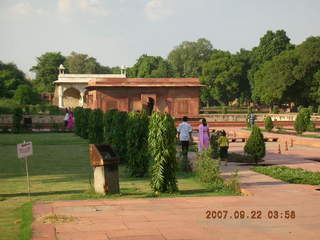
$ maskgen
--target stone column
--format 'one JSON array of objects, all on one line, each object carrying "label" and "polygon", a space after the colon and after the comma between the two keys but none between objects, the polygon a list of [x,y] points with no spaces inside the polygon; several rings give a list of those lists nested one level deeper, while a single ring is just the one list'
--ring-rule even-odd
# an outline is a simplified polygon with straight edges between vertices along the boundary
[{"label": "stone column", "polygon": [[59,100],[59,107],[62,108],[64,107],[63,98],[63,92],[64,90],[62,86],[60,84],[58,92]]}]

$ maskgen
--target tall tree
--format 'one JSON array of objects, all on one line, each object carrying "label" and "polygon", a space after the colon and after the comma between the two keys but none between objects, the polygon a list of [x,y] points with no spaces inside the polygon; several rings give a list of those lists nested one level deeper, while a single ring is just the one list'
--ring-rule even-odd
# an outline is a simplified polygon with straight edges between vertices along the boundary
[{"label": "tall tree", "polygon": [[24,73],[20,70],[17,67],[14,63],[4,63],[0,60],[0,98],[12,98],[14,94],[14,92],[18,87],[19,85],[24,84],[30,84],[26,79]]},{"label": "tall tree", "polygon": [[207,85],[207,89],[203,93],[207,97],[208,95],[213,99],[217,101],[221,104],[227,104],[240,96],[241,88],[245,89],[248,84],[244,85],[246,81],[242,78],[246,78],[244,71],[244,64],[238,56],[225,51],[214,50],[210,60],[208,62],[203,64],[203,74],[201,78],[201,82]]},{"label": "tall tree", "polygon": [[203,38],[199,38],[196,42],[183,41],[180,45],[176,47],[169,53],[168,58],[169,63],[172,64],[176,77],[199,77],[202,72],[202,67],[203,63],[208,61],[213,50],[212,43],[208,40]]},{"label": "tall tree", "polygon": [[137,61],[135,65],[129,69],[128,74],[129,77],[150,78],[155,77],[153,78],[162,77],[172,77],[173,75],[173,70],[171,65],[165,60],[162,57],[158,56],[149,56],[145,54],[143,54]]},{"label": "tall tree", "polygon": [[39,99],[38,94],[35,92],[34,91],[30,85],[23,84],[18,87],[14,94],[14,100],[18,102],[16,103],[23,104],[32,104],[36,103]]},{"label": "tall tree", "polygon": [[49,52],[45,53],[39,57],[37,57],[37,65],[34,66],[29,70],[35,72],[36,76],[35,83],[39,92],[52,92],[54,91],[54,87],[53,82],[57,80],[58,78],[58,69],[59,65],[64,63],[65,59],[66,58],[60,54],[62,53],[58,52]]},{"label": "tall tree", "polygon": [[65,62],[66,68],[69,73],[78,74],[101,74],[105,73],[107,74],[112,72],[110,67],[100,65],[94,57],[90,57],[86,54],[71,52],[71,54],[67,57]]},{"label": "tall tree", "polygon": [[248,76],[252,89],[254,86],[255,81],[254,76],[255,74],[265,62],[272,60],[272,58],[280,54],[282,51],[294,48],[294,47],[290,42],[290,38],[286,34],[285,30],[278,30],[275,32],[271,31],[267,31],[265,35],[261,39],[260,37],[260,42],[258,46],[252,49],[251,56],[251,68],[248,73]]}]

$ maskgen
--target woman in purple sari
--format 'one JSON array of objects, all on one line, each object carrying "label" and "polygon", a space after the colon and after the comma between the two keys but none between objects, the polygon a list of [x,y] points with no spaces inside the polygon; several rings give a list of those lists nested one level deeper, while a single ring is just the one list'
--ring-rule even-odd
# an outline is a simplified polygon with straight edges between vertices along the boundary
[{"label": "woman in purple sari", "polygon": [[67,124],[67,128],[71,130],[72,128],[73,130],[74,125],[74,121],[73,112],[71,111],[69,111],[69,118]]},{"label": "woman in purple sari", "polygon": [[198,128],[199,132],[199,147],[198,151],[201,152],[205,149],[209,148],[210,141],[210,137],[209,128],[208,126],[205,118],[202,119],[202,124],[200,124]]}]

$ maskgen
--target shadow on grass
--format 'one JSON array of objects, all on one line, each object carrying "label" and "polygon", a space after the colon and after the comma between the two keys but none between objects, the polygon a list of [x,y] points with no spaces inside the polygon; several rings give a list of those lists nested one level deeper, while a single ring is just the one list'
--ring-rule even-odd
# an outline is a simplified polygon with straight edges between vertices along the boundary
[{"label": "shadow on grass", "polygon": [[[30,196],[44,196],[51,195],[68,194],[76,194],[86,192],[83,190],[69,190],[67,191],[60,191],[42,192],[31,192]],[[11,194],[0,194],[0,198],[15,197],[21,197],[28,196],[28,193],[13,193]]]}]

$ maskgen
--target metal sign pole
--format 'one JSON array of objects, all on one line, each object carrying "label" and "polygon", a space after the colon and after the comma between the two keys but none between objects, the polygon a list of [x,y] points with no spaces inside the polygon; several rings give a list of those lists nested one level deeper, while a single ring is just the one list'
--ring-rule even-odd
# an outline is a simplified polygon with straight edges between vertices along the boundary
[{"label": "metal sign pole", "polygon": [[28,187],[28,191],[29,201],[31,199],[30,192],[30,183],[28,169],[28,163],[27,162],[28,158],[27,157],[23,158],[25,159],[26,168],[27,178]]}]

